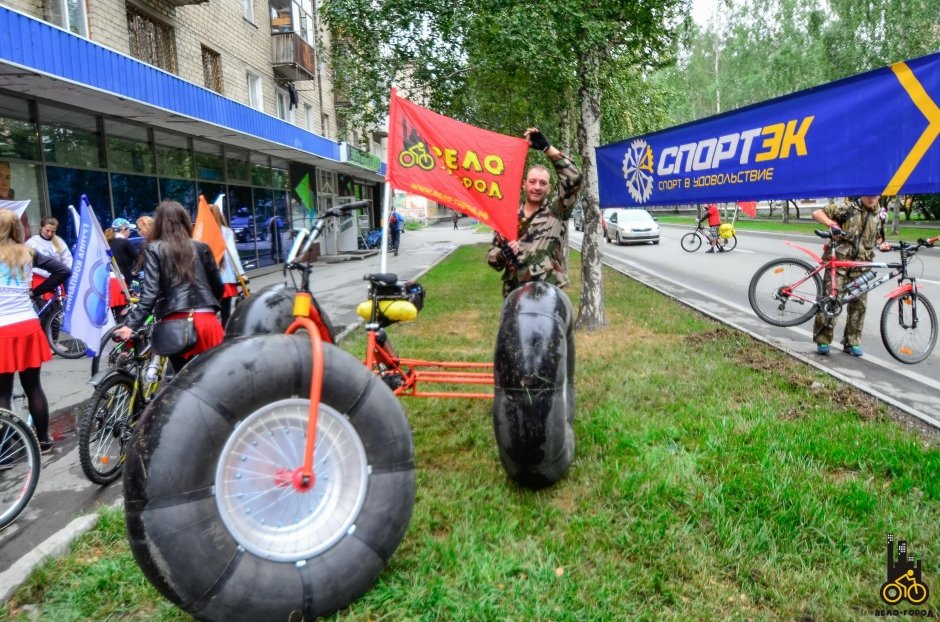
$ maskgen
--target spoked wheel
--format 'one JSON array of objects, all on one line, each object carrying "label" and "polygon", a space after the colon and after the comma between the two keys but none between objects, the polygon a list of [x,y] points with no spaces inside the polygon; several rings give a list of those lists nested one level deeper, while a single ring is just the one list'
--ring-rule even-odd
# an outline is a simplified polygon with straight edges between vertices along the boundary
[{"label": "spoked wheel", "polygon": [[681,237],[680,243],[683,249],[688,252],[696,252],[701,247],[702,243],[701,236],[694,232],[690,232]]},{"label": "spoked wheel", "polygon": [[722,243],[722,247],[725,252],[729,252],[735,249],[737,244],[737,239],[735,235],[733,235],[729,238],[724,238]]},{"label": "spoked wheel", "polygon": [[889,354],[901,363],[912,364],[919,363],[928,357],[935,347],[938,335],[937,318],[934,308],[926,298],[915,292],[907,292],[896,298],[888,301],[883,309],[881,317],[881,334],[883,343]]},{"label": "spoked wheel", "polygon": [[821,279],[818,274],[810,276],[815,268],[801,259],[785,258],[771,261],[759,268],[752,278],[748,290],[748,300],[755,313],[764,321],[775,326],[786,327],[802,324],[814,316],[817,311],[823,288]]},{"label": "spoked wheel", "polygon": [[40,470],[40,450],[37,439],[29,426],[10,411],[0,408],[0,529],[5,528],[26,508],[37,486]]},{"label": "spoked wheel", "polygon": [[79,423],[78,432],[78,446],[80,462],[83,472],[89,480],[99,485],[106,485],[114,481],[120,476],[125,458],[125,447],[131,436],[133,423],[141,409],[139,400],[135,403],[133,417],[130,412],[131,402],[134,395],[135,379],[125,374],[117,374],[104,380],[96,389],[87,405]]},{"label": "spoked wheel", "polygon": [[317,432],[313,485],[305,489],[300,478],[306,440],[308,399],[312,364],[311,346],[306,336],[269,335],[231,340],[195,359],[150,403],[130,444],[125,475],[126,517],[131,548],[144,574],[163,595],[201,620],[251,620],[312,619],[334,613],[368,591],[404,537],[416,496],[412,436],[402,408],[390,390],[353,356],[325,343],[323,349],[324,378]]},{"label": "spoked wheel", "polygon": [[53,352],[67,359],[75,359],[83,357],[86,353],[87,347],[83,341],[74,337],[63,329],[64,311],[60,304],[56,304],[43,323],[44,332]]}]

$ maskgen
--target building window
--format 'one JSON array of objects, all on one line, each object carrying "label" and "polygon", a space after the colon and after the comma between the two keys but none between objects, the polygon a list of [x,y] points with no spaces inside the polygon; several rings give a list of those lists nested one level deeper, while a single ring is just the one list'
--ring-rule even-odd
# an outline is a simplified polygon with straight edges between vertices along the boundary
[{"label": "building window", "polygon": [[278,118],[291,123],[293,122],[293,112],[290,106],[290,98],[288,92],[285,90],[280,88],[276,88],[276,113]]},{"label": "building window", "polygon": [[313,106],[309,104],[304,104],[304,128],[311,132],[315,131],[314,122],[314,113]]},{"label": "building window", "polygon": [[130,9],[127,12],[130,52],[133,57],[169,72],[176,73],[177,67],[173,36],[173,28],[148,16]]},{"label": "building window", "polygon": [[316,31],[315,10],[313,0],[271,0],[270,4],[271,8],[272,28],[274,32],[294,32],[303,38],[309,45],[314,46],[316,42]]},{"label": "building window", "polygon": [[258,110],[263,110],[262,93],[261,76],[248,70],[247,74],[248,98],[249,106]]},{"label": "building window", "polygon": [[88,36],[87,18],[85,0],[49,0],[46,5],[47,17],[49,21],[73,33],[84,37]]},{"label": "building window", "polygon": [[254,20],[253,0],[242,0],[242,4],[243,16],[248,22],[254,23],[255,19]]},{"label": "building window", "polygon": [[223,93],[223,88],[221,58],[220,54],[203,46],[202,49],[202,60],[205,84],[206,88],[210,89],[218,93]]}]

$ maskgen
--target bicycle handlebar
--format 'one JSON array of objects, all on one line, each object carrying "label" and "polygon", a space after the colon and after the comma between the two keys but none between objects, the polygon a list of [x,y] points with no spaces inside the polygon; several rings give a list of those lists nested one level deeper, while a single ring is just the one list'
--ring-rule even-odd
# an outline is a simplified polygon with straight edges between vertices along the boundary
[{"label": "bicycle handlebar", "polygon": [[[940,235],[927,239],[919,238],[916,244],[907,243],[902,241],[889,243],[891,251],[901,251],[909,255],[913,255],[923,248],[929,248],[934,246],[940,239]],[[819,230],[817,229],[813,232],[819,237],[825,239],[834,239],[830,230]]]}]

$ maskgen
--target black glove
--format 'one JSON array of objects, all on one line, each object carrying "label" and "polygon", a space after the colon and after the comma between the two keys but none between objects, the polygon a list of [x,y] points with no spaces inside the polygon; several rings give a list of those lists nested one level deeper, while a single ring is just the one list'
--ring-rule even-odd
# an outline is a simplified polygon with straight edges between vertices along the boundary
[{"label": "black glove", "polygon": [[516,255],[508,244],[501,246],[500,252],[507,267],[511,272],[517,270],[519,266],[519,262]]},{"label": "black glove", "polygon": [[844,235],[844,231],[838,225],[834,225],[830,227],[830,235],[833,237],[840,237]]},{"label": "black glove", "polygon": [[539,131],[537,130],[529,134],[528,139],[532,148],[545,152],[549,148],[550,144],[545,136]]}]

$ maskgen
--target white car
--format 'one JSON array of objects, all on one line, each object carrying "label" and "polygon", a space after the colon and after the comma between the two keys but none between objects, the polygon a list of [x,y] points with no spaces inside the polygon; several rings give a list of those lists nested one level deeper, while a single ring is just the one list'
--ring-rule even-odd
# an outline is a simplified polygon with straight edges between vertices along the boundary
[{"label": "white car", "polygon": [[659,244],[660,234],[659,226],[647,210],[633,209],[613,208],[615,209],[605,209],[603,214],[604,228],[604,236],[607,242],[615,241],[618,245],[626,243],[652,242],[654,244]]}]

